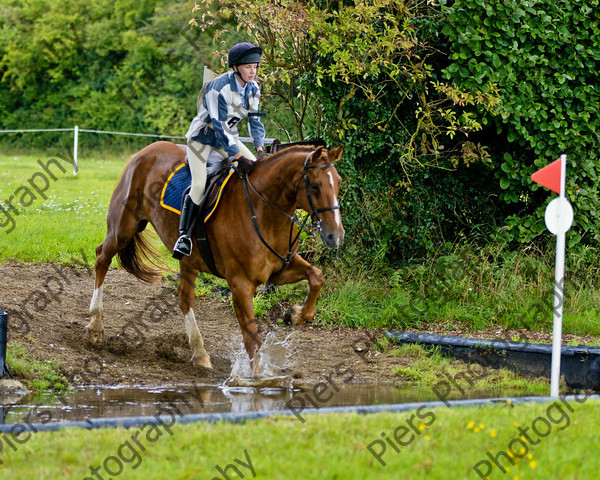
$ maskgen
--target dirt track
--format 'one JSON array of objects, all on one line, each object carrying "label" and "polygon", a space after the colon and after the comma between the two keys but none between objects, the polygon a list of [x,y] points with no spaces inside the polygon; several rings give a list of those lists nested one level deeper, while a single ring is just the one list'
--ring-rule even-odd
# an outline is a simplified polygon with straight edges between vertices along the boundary
[{"label": "dirt track", "polygon": [[[241,349],[241,334],[228,299],[218,295],[213,298],[198,298],[194,308],[201,333],[214,366],[212,372],[194,368],[190,362],[191,354],[176,296],[174,282],[166,280],[160,285],[146,285],[122,270],[110,270],[105,283],[104,302],[105,343],[100,346],[93,345],[85,338],[84,328],[89,321],[88,309],[93,289],[93,273],[90,269],[43,264],[0,264],[0,307],[9,312],[9,342],[16,340],[25,345],[34,359],[58,361],[65,376],[75,385],[168,385],[193,383],[220,384],[230,375],[232,354]],[[331,329],[308,325],[299,328],[279,325],[273,321],[257,319],[261,337],[272,331],[280,341],[292,333],[292,365],[276,373],[289,375],[299,383],[315,383],[327,375],[341,376],[354,382],[374,384],[399,381],[394,372],[398,367],[408,365],[408,360],[374,351],[371,344],[382,333],[341,328]],[[517,336],[530,341],[550,341],[551,335],[521,331],[511,331],[500,328],[468,335],[483,338],[511,339]],[[458,325],[437,325],[428,330],[433,333],[465,334]],[[591,338],[563,335],[563,341],[589,342]]]},{"label": "dirt track", "polygon": [[[231,370],[231,354],[240,350],[241,333],[229,301],[218,298],[198,298],[194,308],[200,329],[214,366],[213,371],[198,370],[190,365],[191,351],[187,344],[182,315],[179,309],[173,282],[163,281],[163,285],[146,285],[122,270],[110,270],[105,283],[104,300],[105,343],[100,346],[93,345],[84,337],[84,328],[89,321],[88,309],[93,289],[93,273],[90,269],[41,264],[6,264],[0,266],[0,306],[9,313],[9,341],[17,340],[25,345],[34,359],[59,361],[65,376],[75,384],[117,385],[121,384],[158,385],[197,382],[214,384],[224,382]],[[272,330],[280,341],[292,332],[293,365],[282,372],[302,382],[316,382],[324,375],[342,372],[347,379],[352,371],[353,382],[386,383],[397,379],[393,372],[403,363],[401,359],[372,351],[369,347],[375,334],[351,329],[327,329],[308,325],[299,328],[278,325],[258,319],[261,336]]]}]

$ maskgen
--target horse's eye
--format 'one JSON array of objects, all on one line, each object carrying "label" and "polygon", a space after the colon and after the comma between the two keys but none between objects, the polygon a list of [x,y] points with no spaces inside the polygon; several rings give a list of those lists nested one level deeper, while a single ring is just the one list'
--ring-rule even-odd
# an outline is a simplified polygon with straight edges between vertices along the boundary
[{"label": "horse's eye", "polygon": [[315,183],[311,183],[310,185],[311,189],[314,193],[318,193],[320,192],[320,188],[319,184]]}]

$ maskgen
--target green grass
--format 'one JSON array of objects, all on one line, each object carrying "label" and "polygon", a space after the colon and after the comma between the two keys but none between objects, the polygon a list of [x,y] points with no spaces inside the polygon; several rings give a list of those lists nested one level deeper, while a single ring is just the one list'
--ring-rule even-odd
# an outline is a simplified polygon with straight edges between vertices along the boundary
[{"label": "green grass", "polygon": [[9,342],[7,349],[7,363],[10,367],[14,377],[25,382],[29,388],[37,392],[52,390],[58,393],[64,393],[69,387],[67,380],[59,373],[59,367],[58,363],[50,360],[46,361],[42,361],[32,360],[29,355],[25,346],[19,342]]},{"label": "green grass", "polygon": [[[204,423],[173,426],[169,435],[162,426],[154,431],[148,428],[138,434],[139,428],[90,430],[77,429],[34,433],[25,444],[16,444],[15,452],[0,435],[3,446],[0,455],[3,478],[36,479],[84,478],[91,476],[89,467],[99,467],[104,478],[112,478],[104,471],[104,464],[115,473],[122,467],[122,479],[199,479],[224,478],[215,468],[235,464],[246,478],[254,478],[249,467],[243,467],[234,460],[251,461],[257,479],[345,479],[481,479],[472,467],[487,458],[488,450],[493,455],[511,448],[517,457],[513,466],[506,457],[499,457],[502,466],[509,469],[506,476],[493,463],[489,479],[539,479],[543,478],[582,479],[596,478],[600,462],[600,457],[594,453],[599,445],[596,426],[600,421],[599,401],[581,397],[582,403],[570,402],[571,411],[563,403],[441,408],[433,409],[425,406],[417,411],[368,415],[348,414],[305,416],[304,424],[294,417],[275,417],[238,424]],[[395,430],[405,443],[397,453],[389,443],[381,457],[385,467],[366,449],[368,445],[376,453],[381,452],[384,437],[393,442]],[[230,466],[228,472],[231,478],[239,478]],[[528,440],[518,431],[519,426],[528,433]],[[27,439],[30,434],[20,434],[19,440]],[[533,432],[533,422],[540,436]],[[132,437],[136,438],[141,446],[137,446]]]},{"label": "green grass", "polygon": [[[510,251],[507,246],[490,244],[486,249],[478,249],[469,245],[453,245],[451,252],[425,261],[418,261],[394,270],[381,270],[358,267],[353,273],[333,271],[328,276],[320,306],[323,311],[320,316],[322,324],[339,324],[358,327],[425,328],[430,324],[446,325],[452,329],[482,330],[499,325],[508,328],[552,332],[553,308],[554,258],[551,253]],[[584,258],[570,256],[565,285],[563,332],[580,335],[600,336],[600,281],[598,256],[590,252]]]},{"label": "green grass", "polygon": [[[10,197],[19,192],[11,204],[17,207],[18,215],[11,211],[12,220],[7,220],[7,214],[0,212],[0,261],[47,262],[62,264],[79,264],[87,262],[91,266],[95,260],[95,247],[103,241],[106,234],[106,218],[111,195],[130,156],[134,151],[117,155],[111,153],[79,157],[77,175],[73,175],[72,165],[60,160],[65,172],[53,163],[50,168],[57,180],[52,179],[39,164],[38,159],[45,164],[57,153],[68,159],[66,151],[58,150],[26,155],[0,155],[0,193],[0,205],[5,206]],[[163,261],[169,272],[178,271],[178,264],[156,236],[153,241],[163,256]],[[36,191],[28,181],[41,172],[45,175],[49,184],[43,195]],[[25,199],[25,205],[18,206],[18,199]],[[34,196],[26,194],[22,187],[26,187]],[[37,180],[40,186],[46,187],[44,180]],[[116,258],[112,265],[117,266]]]},{"label": "green grass", "polygon": [[506,395],[507,390],[512,395],[547,395],[549,391],[549,383],[547,379],[537,379],[521,376],[507,369],[498,369],[484,368],[476,364],[467,364],[462,361],[452,359],[442,354],[438,348],[426,349],[420,345],[412,344],[405,344],[388,352],[410,360],[409,366],[399,368],[396,372],[402,382],[409,383],[412,388],[427,389],[441,382],[448,383],[450,377],[460,388],[469,391],[478,391],[483,392],[498,391],[500,396]]},{"label": "green grass", "polygon": [[[65,170],[64,174],[56,164],[49,167],[56,180],[45,173],[37,161],[48,162],[57,153],[66,156],[60,149],[37,155],[0,155],[0,195],[0,201],[5,205],[9,198],[17,193],[17,197],[11,203],[16,206],[21,198],[25,204],[17,207],[18,215],[12,212],[13,221],[7,223],[6,213],[0,215],[0,243],[0,261],[15,260],[30,262],[54,262],[64,264],[72,263],[72,258],[81,259],[81,248],[88,259],[94,259],[95,248],[103,239],[106,232],[106,215],[110,197],[127,159],[106,159],[94,157],[85,157],[78,159],[79,173],[74,177],[71,164],[58,160]],[[45,174],[49,184],[45,192],[46,185],[39,175],[35,179],[42,192],[37,192],[28,181],[36,174]],[[23,188],[27,188],[34,196],[30,196]]]}]

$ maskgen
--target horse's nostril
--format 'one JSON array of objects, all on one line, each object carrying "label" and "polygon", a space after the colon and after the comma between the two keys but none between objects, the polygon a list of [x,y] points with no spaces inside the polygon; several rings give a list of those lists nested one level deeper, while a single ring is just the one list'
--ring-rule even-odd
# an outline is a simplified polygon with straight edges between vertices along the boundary
[{"label": "horse's nostril", "polygon": [[339,246],[343,237],[344,236],[339,236],[335,234],[328,234],[326,237],[326,242],[327,246],[331,248],[335,248]]}]

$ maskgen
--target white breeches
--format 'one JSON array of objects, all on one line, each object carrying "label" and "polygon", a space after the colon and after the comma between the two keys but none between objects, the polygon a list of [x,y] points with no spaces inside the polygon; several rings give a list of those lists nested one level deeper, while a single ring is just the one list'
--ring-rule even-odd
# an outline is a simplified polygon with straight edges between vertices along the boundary
[{"label": "white breeches", "polygon": [[[188,140],[187,145],[187,156],[192,178],[191,183],[190,196],[193,202],[198,205],[201,201],[204,193],[206,182],[206,167],[210,153],[215,151],[223,158],[228,158],[228,155],[224,149],[216,149],[209,146],[193,140]],[[242,155],[251,160],[257,160],[254,155],[238,138],[237,145]]]}]

